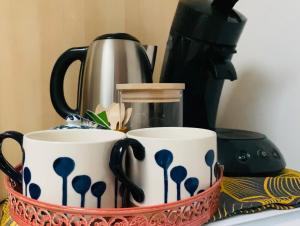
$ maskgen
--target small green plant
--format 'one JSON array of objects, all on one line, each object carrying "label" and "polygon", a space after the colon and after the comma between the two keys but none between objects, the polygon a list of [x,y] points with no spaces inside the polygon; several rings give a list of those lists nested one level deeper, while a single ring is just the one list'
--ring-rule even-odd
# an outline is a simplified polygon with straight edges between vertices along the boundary
[{"label": "small green plant", "polygon": [[111,129],[110,127],[110,123],[109,123],[106,111],[103,111],[98,114],[94,113],[93,111],[87,110],[86,114],[92,121],[106,129]]}]

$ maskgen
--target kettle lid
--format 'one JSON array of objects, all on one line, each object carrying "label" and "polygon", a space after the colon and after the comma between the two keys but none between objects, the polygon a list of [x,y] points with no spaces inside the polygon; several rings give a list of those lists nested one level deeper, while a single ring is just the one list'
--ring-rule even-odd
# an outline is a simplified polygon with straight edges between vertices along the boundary
[{"label": "kettle lid", "polygon": [[129,40],[139,42],[139,40],[133,36],[129,34],[125,33],[108,33],[110,34],[105,34],[97,37],[94,41],[108,39],[116,39]]}]

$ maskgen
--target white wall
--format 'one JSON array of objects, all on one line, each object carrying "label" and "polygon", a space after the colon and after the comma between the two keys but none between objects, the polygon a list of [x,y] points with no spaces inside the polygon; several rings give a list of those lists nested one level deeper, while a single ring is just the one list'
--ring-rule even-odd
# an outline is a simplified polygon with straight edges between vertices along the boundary
[{"label": "white wall", "polygon": [[239,128],[261,132],[266,134],[281,150],[286,160],[288,167],[300,170],[300,83],[300,1],[292,0],[240,0],[235,8],[244,14],[249,19],[237,47],[238,52],[234,57],[233,61],[236,67],[238,74],[238,80],[234,82],[227,81],[224,87],[220,105],[217,123],[219,127]]}]

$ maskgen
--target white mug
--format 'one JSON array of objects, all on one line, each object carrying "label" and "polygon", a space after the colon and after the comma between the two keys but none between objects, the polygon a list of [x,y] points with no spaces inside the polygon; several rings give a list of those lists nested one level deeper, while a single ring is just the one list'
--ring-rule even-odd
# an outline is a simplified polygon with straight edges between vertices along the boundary
[{"label": "white mug", "polygon": [[[145,147],[145,158],[141,161],[135,161],[132,150],[128,149],[129,159],[127,173],[123,171],[122,163],[124,161],[120,154],[120,149],[113,150],[111,159],[116,167],[113,171],[122,183],[128,184],[133,183],[143,191],[144,195],[143,201],[137,200],[131,195],[130,200],[135,206],[141,206],[154,205],[172,202],[193,196],[212,186],[216,179],[214,168],[217,158],[217,146],[216,133],[209,130],[195,128],[173,127],[159,127],[155,128],[149,128],[133,130],[127,133],[127,138],[139,141]],[[115,162],[119,161],[119,165]]]},{"label": "white mug", "polygon": [[[111,151],[115,144],[128,143],[124,133],[109,130],[89,129],[73,129],[71,130],[48,130],[29,133],[23,136],[22,134],[14,131],[10,131],[0,134],[0,147],[4,139],[8,138],[12,138],[19,142],[22,148],[23,154],[23,165],[22,174],[15,170],[4,157],[0,149],[0,169],[15,181],[23,185],[23,194],[31,198],[53,204],[80,207],[98,208],[103,207],[108,208],[121,207],[122,199],[119,190],[119,185],[109,166]],[[135,150],[139,148],[139,144],[133,140],[129,140]]]}]

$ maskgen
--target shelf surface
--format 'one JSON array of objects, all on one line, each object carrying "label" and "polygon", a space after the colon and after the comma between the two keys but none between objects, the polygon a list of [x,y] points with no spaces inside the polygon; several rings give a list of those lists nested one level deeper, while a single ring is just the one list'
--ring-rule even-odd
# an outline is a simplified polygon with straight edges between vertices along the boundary
[{"label": "shelf surface", "polygon": [[285,210],[270,210],[262,212],[251,214],[240,215],[223,220],[208,224],[205,225],[210,226],[266,226],[270,225],[275,226],[295,226],[300,225],[300,208],[295,208],[297,209]]}]

